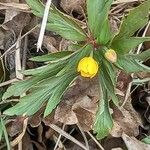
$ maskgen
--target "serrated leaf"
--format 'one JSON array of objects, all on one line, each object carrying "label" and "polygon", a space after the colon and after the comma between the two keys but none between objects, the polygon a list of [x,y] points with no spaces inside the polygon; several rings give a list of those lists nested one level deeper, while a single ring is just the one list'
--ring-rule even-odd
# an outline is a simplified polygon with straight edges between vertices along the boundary
[{"label": "serrated leaf", "polygon": [[146,60],[150,59],[150,49],[146,50],[139,54],[129,54],[128,56],[134,59],[136,59],[142,61],[148,61]]},{"label": "serrated leaf", "polygon": [[60,59],[65,57],[73,53],[73,51],[60,51],[62,52],[50,53],[45,55],[39,56],[34,57],[30,59],[31,61],[44,62],[59,61]]},{"label": "serrated leaf", "polygon": [[148,15],[149,17],[150,5],[150,0],[146,0],[148,1],[143,2],[143,4],[142,4],[136,8],[130,11],[129,15],[126,17],[124,17],[123,23],[121,25],[119,34],[115,37],[115,41],[117,39],[119,39],[123,37],[129,37],[133,35],[136,31],[143,27],[144,27],[144,25],[148,22],[149,18]]},{"label": "serrated leaf", "polygon": [[76,73],[68,73],[68,75],[66,74],[63,79],[61,83],[60,81],[60,83],[55,89],[52,94],[52,95],[48,101],[44,114],[44,118],[45,117],[50,114],[53,110],[55,107],[56,109],[56,107],[60,101],[62,96],[71,83],[75,78],[77,75]]},{"label": "serrated leaf", "polygon": [[127,55],[119,55],[118,58],[117,62],[115,64],[116,66],[125,71],[128,73],[145,72],[150,72],[150,67],[147,66],[143,64],[135,59],[130,57]]},{"label": "serrated leaf", "polygon": [[2,99],[6,99],[12,96],[19,96],[26,92],[27,91],[39,82],[43,80],[48,77],[51,77],[55,75],[64,67],[65,63],[64,64],[62,63],[58,63],[54,64],[49,64],[45,66],[34,69],[24,71],[23,73],[26,75],[32,75],[34,76],[29,79],[22,81],[16,82],[14,85],[10,86],[4,94],[2,98]]},{"label": "serrated leaf", "polygon": [[[69,40],[78,41],[84,41],[86,39],[86,35],[85,33],[74,18],[65,14],[61,12],[57,9],[54,7],[53,6],[50,10],[50,13],[48,18],[47,29],[51,31],[55,32],[60,35],[64,38]],[[42,17],[44,13],[44,7],[38,0],[26,0],[27,4],[33,9],[33,14],[34,12],[36,16]],[[32,3],[33,1],[34,5]],[[43,8],[41,8],[42,6]]]},{"label": "serrated leaf", "polygon": [[102,139],[108,135],[110,131],[113,126],[113,121],[111,115],[109,111],[109,105],[107,92],[100,80],[102,79],[100,79],[101,77],[101,73],[99,73],[99,85],[100,91],[99,89],[100,98],[99,107],[96,115],[96,119],[94,125],[94,132],[98,134],[95,136],[99,139]]},{"label": "serrated leaf", "polygon": [[150,37],[132,37],[128,38],[124,37],[126,38],[114,39],[111,44],[111,48],[115,50],[116,52],[117,50],[117,53],[121,54],[125,54],[134,49],[140,44],[146,41],[150,41]]},{"label": "serrated leaf", "polygon": [[103,25],[108,16],[108,12],[113,1],[114,0],[88,0],[86,1],[87,5],[87,9],[88,19],[88,24],[91,31],[94,35],[97,38],[100,34],[102,30]]},{"label": "serrated leaf", "polygon": [[[49,99],[53,92],[53,89],[58,86],[59,83],[62,82],[62,77],[57,77],[53,76],[55,77],[48,78],[43,81],[39,83],[39,85],[37,83],[38,89],[36,86],[36,90],[30,91],[31,93],[23,97],[21,97],[19,103],[18,103],[14,106],[10,108],[5,111],[4,110],[4,114],[11,115],[22,115],[24,114],[29,116],[32,115],[38,111],[41,107],[44,102]],[[41,85],[43,86],[40,87],[40,85]]]}]

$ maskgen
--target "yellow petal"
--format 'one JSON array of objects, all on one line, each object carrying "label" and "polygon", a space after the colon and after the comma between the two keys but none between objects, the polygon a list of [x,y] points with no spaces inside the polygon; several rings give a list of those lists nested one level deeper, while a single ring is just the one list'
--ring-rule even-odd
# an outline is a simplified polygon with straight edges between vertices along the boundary
[{"label": "yellow petal", "polygon": [[86,77],[91,77],[91,74],[87,73],[86,73],[83,71],[81,71],[81,76]]},{"label": "yellow petal", "polygon": [[78,66],[77,71],[80,72],[81,72],[81,76],[86,77],[90,77],[91,78],[95,76],[97,74],[98,70],[98,63],[91,57],[84,57],[84,58],[80,60]]}]

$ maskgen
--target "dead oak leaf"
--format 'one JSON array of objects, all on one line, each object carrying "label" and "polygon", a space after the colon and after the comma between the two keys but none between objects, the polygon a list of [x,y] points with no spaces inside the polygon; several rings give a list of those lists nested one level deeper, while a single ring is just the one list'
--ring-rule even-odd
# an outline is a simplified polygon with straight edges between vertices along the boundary
[{"label": "dead oak leaf", "polygon": [[126,145],[128,150],[150,150],[150,145],[143,143],[135,138],[136,137],[130,137],[124,133],[122,134],[122,138]]}]

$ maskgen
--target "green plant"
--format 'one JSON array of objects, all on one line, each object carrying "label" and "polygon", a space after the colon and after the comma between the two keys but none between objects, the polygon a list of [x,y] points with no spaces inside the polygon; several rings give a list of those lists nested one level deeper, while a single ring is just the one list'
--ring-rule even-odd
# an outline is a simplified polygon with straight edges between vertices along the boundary
[{"label": "green plant", "polygon": [[[26,96],[21,97],[19,103],[3,112],[5,115],[32,115],[38,111],[42,105],[47,101],[47,105],[44,113],[44,117],[51,113],[59,103],[63,94],[79,74],[77,70],[79,61],[86,57],[93,57],[94,61],[96,61],[99,66],[97,77],[99,81],[99,88],[100,96],[99,109],[98,109],[93,130],[97,133],[97,138],[101,139],[108,135],[113,125],[113,121],[109,109],[109,100],[111,99],[116,106],[120,105],[118,99],[115,93],[116,79],[116,73],[118,69],[123,70],[128,73],[133,73],[143,71],[150,71],[150,68],[142,64],[142,62],[149,58],[150,54],[148,50],[140,54],[134,54],[134,49],[141,43],[145,41],[150,41],[150,37],[134,37],[134,33],[145,25],[148,21],[148,15],[150,8],[150,0],[146,1],[138,7],[131,11],[128,16],[124,18],[118,33],[112,33],[108,18],[108,14],[113,0],[87,0],[87,15],[88,21],[87,30],[91,31],[87,34],[81,27],[80,22],[73,18],[61,12],[53,6],[51,8],[50,13],[48,18],[47,29],[60,35],[67,40],[75,41],[79,44],[73,44],[74,50],[72,51],[64,51],[36,57],[31,59],[32,61],[47,62],[44,66],[34,69],[24,71],[23,74],[32,78],[16,83],[8,88],[3,97],[4,100],[12,96],[19,96],[26,92]],[[44,11],[44,5],[38,0],[26,0],[27,4],[31,7],[33,14],[42,18]],[[89,70],[82,69],[89,75]],[[95,74],[95,70],[90,77]]]}]

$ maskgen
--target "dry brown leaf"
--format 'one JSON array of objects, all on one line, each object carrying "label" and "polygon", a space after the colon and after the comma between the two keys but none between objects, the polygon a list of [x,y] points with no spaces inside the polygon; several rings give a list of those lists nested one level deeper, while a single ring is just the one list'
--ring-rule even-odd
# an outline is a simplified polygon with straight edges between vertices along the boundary
[{"label": "dry brown leaf", "polygon": [[132,77],[128,74],[124,72],[120,71],[119,73],[118,71],[117,84],[117,89],[118,89],[124,93],[125,94],[128,87],[128,84],[132,81]]},{"label": "dry brown leaf", "polygon": [[37,127],[41,124],[42,118],[42,116],[41,116],[43,112],[43,109],[41,109],[31,117],[29,118],[28,123],[29,125],[30,123],[31,127],[34,127],[32,128]]},{"label": "dry brown leaf", "polygon": [[136,137],[130,137],[124,133],[122,135],[122,139],[123,139],[126,145],[128,150],[150,150],[150,145],[143,143],[135,138]]},{"label": "dry brown leaf", "polygon": [[67,93],[65,94],[64,99],[57,108],[55,112],[55,120],[58,121],[59,121],[65,124],[75,124],[79,122],[79,123],[83,129],[84,130],[91,130],[93,122],[97,108],[98,104],[97,105],[98,97],[98,87],[96,83],[96,79],[95,81],[86,80],[86,79],[79,78],[76,82],[76,83],[73,87],[69,89]]},{"label": "dry brown leaf", "polygon": [[72,110],[72,105],[70,105],[66,102],[61,102],[61,103],[57,108],[55,112],[55,120],[65,124],[68,125],[76,124],[78,122],[77,118],[75,114]]},{"label": "dry brown leaf", "polygon": [[23,117],[16,117],[18,118],[8,120],[7,127],[7,131],[10,137],[11,136],[12,137],[17,135],[18,134],[22,132],[23,128],[23,123],[25,118]]},{"label": "dry brown leaf", "polygon": [[112,109],[114,110],[113,114],[114,124],[113,128],[111,132],[111,135],[115,137],[121,137],[121,136],[124,131],[127,135],[132,136],[137,136],[139,133],[139,126],[142,126],[142,122],[140,116],[138,114],[133,108],[130,101],[129,101],[125,104],[124,108],[119,108],[121,109],[116,108]]},{"label": "dry brown leaf", "polygon": [[26,132],[22,140],[22,147],[23,149],[21,150],[33,150],[33,147],[29,134]]},{"label": "dry brown leaf", "polygon": [[93,126],[95,116],[97,109],[97,105],[96,101],[93,100],[95,99],[89,98],[87,95],[83,97],[78,98],[80,99],[80,101],[75,103],[72,108],[75,113],[77,118],[80,125],[82,126],[83,130],[88,131],[92,129],[92,124]]},{"label": "dry brown leaf", "polygon": [[68,13],[69,13],[69,14],[73,12],[71,11],[74,11],[78,13],[81,13],[82,15],[82,11],[81,7],[84,7],[85,5],[85,0],[61,0],[61,3],[60,4],[63,9]]}]

